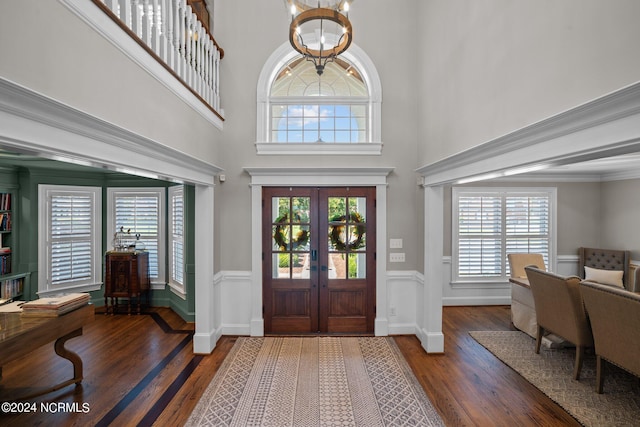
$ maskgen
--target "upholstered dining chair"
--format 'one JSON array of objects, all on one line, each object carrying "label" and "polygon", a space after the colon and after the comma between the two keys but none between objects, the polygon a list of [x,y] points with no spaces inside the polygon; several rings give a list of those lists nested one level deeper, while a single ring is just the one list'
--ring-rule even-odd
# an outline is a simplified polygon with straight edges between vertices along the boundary
[{"label": "upholstered dining chair", "polygon": [[596,358],[596,393],[602,393],[603,389],[605,360],[618,366],[637,376],[640,376],[640,337],[638,331],[640,327],[640,294],[615,286],[601,284],[587,281],[582,281],[581,288],[584,302],[590,321],[593,333]]},{"label": "upholstered dining chair", "polygon": [[[511,323],[518,329],[535,338],[537,330],[537,326],[534,301],[530,288],[521,285],[516,283],[511,283]],[[543,255],[538,253],[511,253],[507,254],[510,270],[510,277],[521,279],[527,277],[524,267],[532,265],[546,271]]]},{"label": "upholstered dining chair", "polygon": [[534,266],[542,270],[546,270],[544,258],[542,254],[538,253],[509,253],[507,256],[510,268],[510,276],[516,278],[526,278],[525,266]]},{"label": "upholstered dining chair", "polygon": [[575,380],[579,379],[586,347],[593,347],[593,336],[581,296],[580,285],[581,279],[576,276],[562,276],[533,267],[525,267],[534,300],[538,327],[537,331],[535,352],[539,354],[542,337],[545,331],[555,334],[574,344],[576,348],[576,353],[573,376]]},{"label": "upholstered dining chair", "polygon": [[599,271],[601,276],[618,272],[622,274],[621,284],[629,291],[640,292],[640,269],[630,269],[630,251],[594,248],[580,247],[578,251],[579,261],[578,270],[578,274],[581,278],[607,284],[614,284],[613,282],[609,283],[600,281],[585,274],[585,267],[591,268],[591,274],[595,274]]}]

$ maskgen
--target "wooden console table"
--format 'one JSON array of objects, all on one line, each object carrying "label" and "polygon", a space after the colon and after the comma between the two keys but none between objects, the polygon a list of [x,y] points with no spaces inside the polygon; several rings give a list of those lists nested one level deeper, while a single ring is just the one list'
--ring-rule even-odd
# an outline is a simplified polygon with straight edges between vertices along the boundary
[{"label": "wooden console table", "polygon": [[126,252],[119,252],[111,251],[106,253],[105,258],[105,302],[106,314],[115,314],[118,303],[118,298],[128,298],[127,313],[131,315],[132,299],[137,298],[137,313],[140,314],[141,310],[141,299],[143,294],[146,294],[148,304],[150,286],[149,269],[149,253],[144,251]]},{"label": "wooden console table", "polygon": [[20,399],[24,399],[58,390],[72,384],[79,384],[83,378],[83,366],[81,358],[75,353],[65,348],[65,343],[70,339],[82,335],[83,326],[94,319],[94,306],[89,304],[58,317],[24,317],[19,313],[0,313],[0,379],[2,366],[11,361],[25,356],[40,347],[55,340],[54,346],[56,354],[72,362],[74,371],[73,378]]}]

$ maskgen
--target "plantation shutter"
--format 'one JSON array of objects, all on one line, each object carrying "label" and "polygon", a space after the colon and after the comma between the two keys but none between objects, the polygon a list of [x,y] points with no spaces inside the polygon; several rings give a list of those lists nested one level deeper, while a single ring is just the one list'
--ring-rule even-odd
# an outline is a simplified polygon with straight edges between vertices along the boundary
[{"label": "plantation shutter", "polygon": [[57,192],[50,195],[49,213],[50,223],[50,269],[51,285],[59,285],[64,283],[81,284],[91,282],[93,275],[93,268],[92,264],[93,254],[93,241],[94,201],[92,193],[71,193]]},{"label": "plantation shutter", "polygon": [[502,232],[502,220],[501,197],[497,196],[479,196],[460,196],[459,201],[458,217],[459,223],[458,232],[459,236],[458,273],[460,277],[479,276],[501,276],[502,254],[501,248]]},{"label": "plantation shutter", "polygon": [[506,253],[541,253],[545,260],[545,264],[548,265],[549,249],[549,230],[550,206],[549,197],[545,195],[536,196],[507,196],[505,201],[506,205]]},{"label": "plantation shutter", "polygon": [[454,264],[457,274],[454,280],[469,281],[474,278],[483,278],[506,279],[509,275],[509,268],[507,260],[507,253],[541,253],[545,260],[545,265],[549,265],[551,242],[551,192],[543,191],[502,190],[498,191],[478,188],[455,191],[454,228],[455,257]]},{"label": "plantation shutter", "polygon": [[172,187],[170,193],[170,225],[171,229],[170,233],[171,237],[171,268],[170,277],[173,282],[180,285],[184,285],[183,273],[184,267],[184,193],[182,187]]},{"label": "plantation shutter", "polygon": [[160,201],[159,196],[155,193],[142,194],[122,193],[116,193],[115,198],[115,222],[116,230],[122,230],[126,233],[130,234],[133,240],[136,234],[140,234],[139,241],[144,244],[145,250],[149,252],[149,275],[151,279],[158,279],[158,249],[160,234]]}]

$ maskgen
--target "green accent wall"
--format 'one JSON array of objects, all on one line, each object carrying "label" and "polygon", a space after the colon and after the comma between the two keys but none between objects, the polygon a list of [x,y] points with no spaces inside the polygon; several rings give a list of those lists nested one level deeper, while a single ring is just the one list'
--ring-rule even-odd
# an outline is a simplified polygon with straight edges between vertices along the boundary
[{"label": "green accent wall", "polygon": [[[107,187],[168,187],[177,184],[168,182],[98,170],[73,167],[69,170],[56,168],[24,167],[0,167],[0,191],[9,190],[16,195],[13,206],[14,214],[14,231],[11,236],[12,245],[18,249],[13,255],[13,272],[31,272],[30,279],[25,283],[24,300],[38,299],[38,188],[39,184],[85,186],[94,186],[103,188],[102,197],[103,214],[102,249],[103,253],[111,249],[112,236],[107,236]],[[195,239],[194,227],[195,211],[195,192],[192,186],[185,185],[184,193],[185,227],[185,276],[186,300],[172,292],[165,283],[163,289],[152,289],[151,294],[151,305],[171,308],[185,320],[191,322],[195,320],[195,277],[194,273]],[[91,302],[97,306],[104,306],[103,286],[99,291],[91,292]],[[104,260],[102,270],[104,276]],[[164,218],[168,218],[167,211]],[[168,273],[168,264],[165,269]]]}]

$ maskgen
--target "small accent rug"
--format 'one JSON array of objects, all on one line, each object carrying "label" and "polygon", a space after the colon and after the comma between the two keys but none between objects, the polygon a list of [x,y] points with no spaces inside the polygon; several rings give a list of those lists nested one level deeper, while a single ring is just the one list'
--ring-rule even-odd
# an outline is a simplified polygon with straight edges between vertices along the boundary
[{"label": "small accent rug", "polygon": [[596,360],[593,352],[588,352],[584,360],[579,381],[573,380],[573,369],[575,358],[575,348],[550,349],[542,347],[539,354],[535,354],[535,340],[520,331],[484,331],[480,332],[470,332],[471,336],[483,346],[558,404],[582,424],[586,426],[640,426],[640,380],[635,376],[617,367],[607,363],[605,374],[603,395],[595,393],[596,371]]},{"label": "small accent rug", "polygon": [[273,337],[255,338],[241,337],[237,341],[193,411],[187,423],[188,426],[363,426],[439,426],[444,425],[393,340],[386,337]]}]

